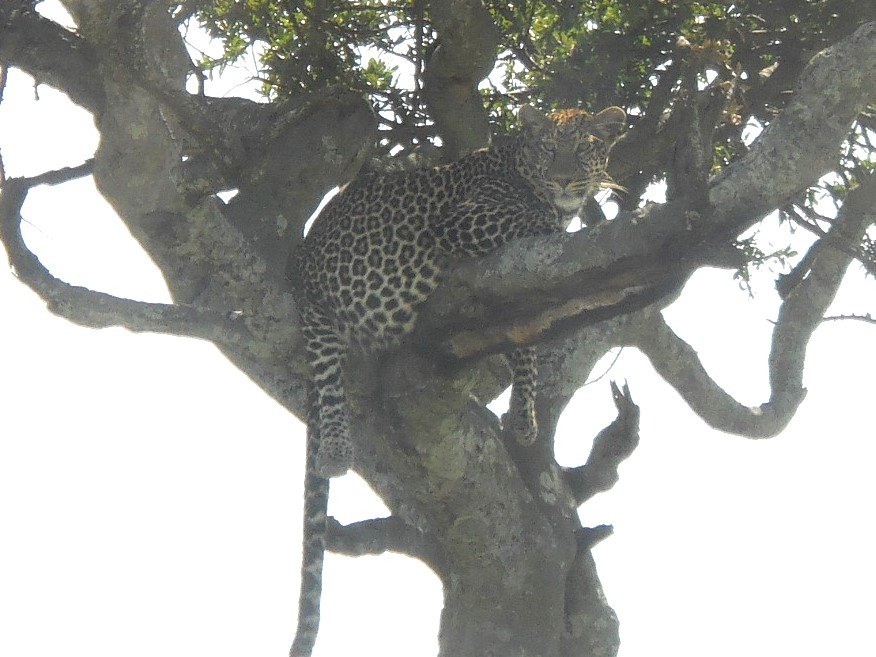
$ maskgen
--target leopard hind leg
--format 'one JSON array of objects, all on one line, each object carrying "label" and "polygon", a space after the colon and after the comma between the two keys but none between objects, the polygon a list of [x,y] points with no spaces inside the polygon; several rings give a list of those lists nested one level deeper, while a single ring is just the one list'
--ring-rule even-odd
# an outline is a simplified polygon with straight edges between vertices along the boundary
[{"label": "leopard hind leg", "polygon": [[537,437],[538,429],[535,408],[536,395],[537,367],[537,352],[535,348],[530,346],[515,349],[509,358],[513,373],[513,383],[509,409],[503,417],[503,426],[521,445],[530,445],[534,443]]}]

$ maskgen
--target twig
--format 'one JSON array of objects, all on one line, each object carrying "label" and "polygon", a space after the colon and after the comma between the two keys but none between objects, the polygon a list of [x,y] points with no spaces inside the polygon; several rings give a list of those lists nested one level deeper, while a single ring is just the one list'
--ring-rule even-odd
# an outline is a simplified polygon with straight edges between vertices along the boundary
[{"label": "twig", "polygon": [[869,313],[861,315],[857,314],[847,314],[832,316],[827,316],[822,319],[823,322],[830,321],[853,320],[861,321],[867,323],[876,324],[876,319]]},{"label": "twig", "polygon": [[625,349],[621,346],[615,356],[611,363],[602,374],[601,374],[595,379],[585,382],[582,387],[585,386],[597,383],[599,381],[609,374]]}]

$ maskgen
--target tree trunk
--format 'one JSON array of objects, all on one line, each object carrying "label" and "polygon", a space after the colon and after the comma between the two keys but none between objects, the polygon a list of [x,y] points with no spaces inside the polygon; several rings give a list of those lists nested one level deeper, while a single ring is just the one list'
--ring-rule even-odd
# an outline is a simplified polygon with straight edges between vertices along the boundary
[{"label": "tree trunk", "polygon": [[576,512],[576,501],[552,455],[555,419],[603,350],[611,332],[600,326],[585,348],[580,340],[569,340],[541,351],[540,358],[553,366],[544,371],[539,403],[542,422],[538,444],[524,448],[503,437],[498,418],[472,399],[472,394],[494,396],[507,382],[507,367],[500,356],[487,359],[477,367],[447,373],[422,356],[404,350],[378,358],[355,358],[350,362],[351,405],[354,410],[354,426],[362,428],[357,445],[363,475],[399,519],[417,530],[419,547],[394,546],[399,550],[424,559],[438,574],[444,584],[445,600],[440,633],[441,655],[460,657],[479,655],[611,657],[619,646],[616,616],[606,602]]}]

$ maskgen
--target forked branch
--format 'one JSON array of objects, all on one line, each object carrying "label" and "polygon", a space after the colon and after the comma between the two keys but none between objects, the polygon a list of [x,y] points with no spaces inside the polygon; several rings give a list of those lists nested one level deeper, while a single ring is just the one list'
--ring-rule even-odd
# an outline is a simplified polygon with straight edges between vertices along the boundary
[{"label": "forked branch", "polygon": [[[617,418],[599,433],[594,440],[591,452],[585,465],[564,470],[565,479],[572,491],[576,504],[581,505],[596,494],[610,489],[618,480],[618,468],[621,462],[632,454],[639,442],[639,408],[632,400],[628,386],[625,383],[622,389],[612,382],[611,387],[613,399],[618,412]],[[599,534],[598,538],[588,535],[592,545],[606,536]]]}]

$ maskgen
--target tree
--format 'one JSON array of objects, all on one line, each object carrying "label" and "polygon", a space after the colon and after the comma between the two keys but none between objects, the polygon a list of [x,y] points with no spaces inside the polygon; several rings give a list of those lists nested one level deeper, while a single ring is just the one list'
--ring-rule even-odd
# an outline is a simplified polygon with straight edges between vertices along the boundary
[{"label": "tree", "polygon": [[[409,166],[451,159],[512,128],[511,110],[523,100],[549,107],[623,105],[633,125],[612,154],[612,176],[626,189],[610,222],[594,202],[583,219],[590,229],[574,235],[513,245],[492,257],[456,265],[426,307],[418,331],[403,349],[353,362],[349,376],[358,423],[359,471],[392,511],[392,518],[348,526],[332,525],[330,548],[355,554],[391,549],[418,557],[439,573],[446,590],[441,629],[442,654],[611,655],[617,651],[617,622],[601,591],[590,549],[608,530],[581,527],[573,509],[614,483],[619,463],[636,445],[638,412],[628,388],[613,387],[619,418],[602,432],[586,465],[560,469],[553,458],[552,437],[561,412],[607,349],[634,345],[707,423],[740,436],[767,437],[781,432],[803,400],[802,373],[806,347],[853,258],[873,272],[873,246],[865,231],[873,222],[872,103],[876,97],[874,18],[871,3],[543,3],[407,2],[380,4],[317,2],[295,3],[156,3],[73,0],[65,4],[79,25],[73,33],[37,15],[32,2],[7,2],[0,11],[0,59],[63,91],[94,115],[102,137],[93,161],[72,169],[3,182],[2,238],[15,273],[61,316],[90,327],[118,326],[210,339],[237,366],[297,416],[304,417],[307,380],[295,304],[283,278],[284,262],[322,196],[363,167]],[[144,304],[68,285],[53,277],[20,239],[20,210],[31,187],[89,174],[163,273],[175,303]],[[737,268],[743,282],[755,264],[784,256],[792,265],[777,283],[783,301],[772,339],[769,401],[752,410],[725,393],[660,315],[695,269],[707,266]],[[519,342],[538,342],[547,363],[540,382],[540,445],[525,451],[502,441],[496,418],[472,399],[491,400],[509,383],[501,353]],[[267,104],[186,92],[186,78],[237,60],[254,41],[259,43]],[[781,249],[766,254],[739,236],[777,208],[785,229],[800,225],[818,237],[799,259]],[[193,64],[177,26],[197,19],[226,44],[223,56]],[[668,202],[638,208],[650,182],[666,178]],[[388,53],[410,62],[413,82],[407,90],[394,79]],[[824,194],[840,206],[835,218],[824,217],[817,202]],[[769,126],[748,149],[745,128]],[[376,54],[361,68],[362,47]],[[236,188],[228,203],[215,193]],[[498,65],[486,88],[478,83]]]}]

